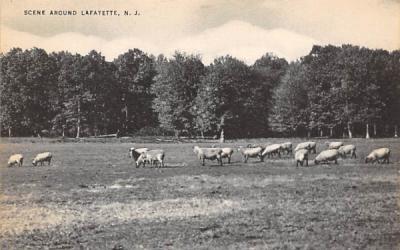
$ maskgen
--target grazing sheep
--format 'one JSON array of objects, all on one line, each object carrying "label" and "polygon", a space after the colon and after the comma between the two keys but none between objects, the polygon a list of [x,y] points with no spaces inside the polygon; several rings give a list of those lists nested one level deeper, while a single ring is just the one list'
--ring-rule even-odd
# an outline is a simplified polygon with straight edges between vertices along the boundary
[{"label": "grazing sheep", "polygon": [[247,148],[239,147],[238,150],[242,154],[244,158],[244,162],[246,163],[249,157],[250,158],[256,158],[256,157],[260,158],[260,161],[263,161],[262,153],[264,148],[260,146],[252,148]]},{"label": "grazing sheep", "polygon": [[[389,148],[380,148],[374,150],[366,157],[365,162],[366,163],[372,162],[373,164],[376,160],[379,163],[383,163],[382,164],[386,162],[388,164],[389,164],[390,150]],[[382,159],[384,160],[381,162],[380,161]]]},{"label": "grazing sheep", "polygon": [[129,156],[130,158],[134,158],[135,162],[140,155],[141,154],[147,151],[149,151],[149,149],[147,148],[135,148],[133,147],[129,149]]},{"label": "grazing sheep", "polygon": [[23,164],[23,155],[21,154],[14,154],[9,157],[8,163],[8,167],[10,167],[16,164],[20,166],[21,168]]},{"label": "grazing sheep", "polygon": [[354,158],[356,158],[356,146],[351,144],[350,145],[346,145],[342,146],[338,149],[339,153],[342,156],[340,157],[346,158],[346,155],[350,154],[352,159],[354,155]]},{"label": "grazing sheep", "polygon": [[281,149],[282,153],[284,150],[287,154],[291,154],[292,152],[292,143],[290,142],[284,142],[286,143],[282,143],[281,145]]},{"label": "grazing sheep", "polygon": [[37,154],[35,158],[33,159],[32,164],[36,167],[39,162],[42,166],[44,162],[48,162],[48,165],[50,165],[52,158],[52,154],[49,152],[43,152],[45,153],[41,153]]},{"label": "grazing sheep", "polygon": [[136,167],[139,168],[142,163],[144,168],[145,166],[146,163],[151,163],[149,164],[154,165],[157,167],[159,162],[160,166],[158,167],[164,167],[164,163],[165,153],[163,150],[150,150],[143,152],[138,158],[136,162]]},{"label": "grazing sheep", "polygon": [[314,142],[308,141],[310,142],[306,142],[300,143],[296,146],[295,151],[297,151],[301,149],[308,149],[310,153],[311,151],[316,154],[316,142]]},{"label": "grazing sheep", "polygon": [[296,167],[298,167],[299,162],[302,167],[305,160],[306,163],[306,166],[308,166],[308,150],[306,149],[301,149],[297,151],[296,150],[295,157],[296,163]]},{"label": "grazing sheep", "polygon": [[336,165],[337,164],[338,164],[337,160],[339,156],[339,154],[338,150],[334,149],[329,149],[324,151],[323,151],[315,158],[314,162],[316,165],[320,163],[321,162],[326,162],[326,163],[330,161],[334,161]]},{"label": "grazing sheep", "polygon": [[272,157],[275,153],[276,154],[280,157],[279,158],[281,157],[280,153],[281,149],[281,144],[273,144],[265,147],[264,151],[262,153],[262,157],[268,156],[268,158]]},{"label": "grazing sheep", "polygon": [[206,165],[205,164],[205,160],[216,160],[220,163],[221,167],[223,165],[222,160],[222,154],[223,152],[221,148],[201,148],[197,146],[194,146],[193,151],[195,153],[196,153],[199,160],[202,161],[202,166]]},{"label": "grazing sheep", "polygon": [[[234,151],[232,148],[226,147],[224,148],[219,148],[222,150],[222,154],[221,155],[222,159],[224,158],[228,158],[228,163],[232,162],[231,161],[231,157]],[[212,148],[218,148],[214,145],[212,145]]]},{"label": "grazing sheep", "polygon": [[331,143],[327,142],[329,143],[328,148],[329,149],[338,149],[345,144],[342,142],[329,142]]}]

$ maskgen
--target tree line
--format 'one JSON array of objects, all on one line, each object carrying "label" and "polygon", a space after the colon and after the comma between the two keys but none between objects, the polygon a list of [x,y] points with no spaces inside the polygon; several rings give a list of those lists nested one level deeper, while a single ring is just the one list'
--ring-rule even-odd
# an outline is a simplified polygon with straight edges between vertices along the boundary
[{"label": "tree line", "polygon": [[139,135],[213,136],[222,132],[229,138],[279,136],[351,136],[370,132],[375,136],[394,134],[400,121],[400,51],[373,50],[350,45],[330,46],[314,46],[309,54],[290,64],[284,59],[267,53],[250,66],[229,55],[217,58],[208,66],[204,65],[200,56],[177,52],[170,58],[160,55],[154,56],[137,49],[130,50],[108,63],[100,53],[93,50],[84,56],[67,52],[48,53],[39,47],[26,50],[15,48],[0,56],[0,133],[4,136],[30,136],[40,134],[71,137],[94,136],[115,133],[122,135]]}]

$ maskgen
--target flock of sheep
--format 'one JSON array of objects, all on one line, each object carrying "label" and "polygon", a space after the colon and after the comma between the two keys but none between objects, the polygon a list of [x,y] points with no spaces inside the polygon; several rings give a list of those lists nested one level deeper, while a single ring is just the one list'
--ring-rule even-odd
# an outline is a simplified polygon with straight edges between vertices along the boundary
[{"label": "flock of sheep", "polygon": [[[288,155],[293,153],[291,141],[280,144],[274,144],[265,146],[248,144],[247,147],[240,147],[236,150],[242,154],[245,163],[251,158],[258,158],[263,162],[265,158],[280,157],[284,153]],[[351,158],[356,158],[356,148],[354,144],[346,145],[342,142],[331,142],[326,150],[319,153],[314,160],[315,164],[331,162],[332,161],[336,163],[339,157],[344,158],[348,155],[351,155]],[[137,167],[143,166],[144,167],[148,164],[158,167],[164,167],[164,162],[165,154],[164,150],[159,149],[139,148],[129,148],[129,156],[134,159]],[[214,146],[206,148],[204,147],[194,146],[193,151],[201,162],[204,167],[206,160],[217,160],[220,165],[224,165],[222,159],[227,158],[229,164],[235,149],[228,147],[216,147]],[[294,150],[294,158],[296,162],[296,168],[299,164],[303,166],[304,162],[308,167],[309,153],[316,153],[316,142],[308,142],[299,143]],[[389,163],[390,152],[390,148],[380,148],[372,151],[365,159],[365,163],[373,162],[384,163]],[[53,155],[49,152],[39,153],[33,160],[32,163],[35,167],[39,162],[42,166],[47,161],[49,166]],[[9,168],[14,165],[23,166],[23,154],[13,154],[8,161]]]},{"label": "flock of sheep", "polygon": [[[280,158],[283,153],[288,155],[293,153],[292,144],[291,142],[287,142],[280,144],[274,144],[265,146],[248,144],[247,147],[240,147],[236,150],[242,154],[245,164],[249,158],[258,158],[263,162],[265,157],[271,158],[276,156]],[[339,157],[346,158],[348,154],[353,158],[357,158],[356,151],[356,146],[351,144],[345,146],[343,142],[330,142],[327,149],[321,152],[315,157],[314,162],[316,164],[325,163],[333,161],[336,165]],[[222,159],[227,158],[228,163],[230,163],[232,155],[235,150],[229,147],[215,147],[214,145],[211,147],[204,147],[194,146],[193,151],[201,162],[204,167],[205,163],[205,160],[216,160],[222,167],[223,163]],[[165,152],[162,150],[150,150],[147,148],[130,148],[130,157],[135,159],[136,167],[145,166],[147,162],[152,165],[163,167],[164,163]],[[303,167],[304,161],[307,167],[308,166],[309,154],[312,153],[316,154],[316,142],[304,142],[298,144],[294,150],[294,156],[297,168],[299,164]],[[390,149],[386,148],[380,148],[372,151],[365,159],[365,163],[373,162],[384,163],[389,163]]]}]

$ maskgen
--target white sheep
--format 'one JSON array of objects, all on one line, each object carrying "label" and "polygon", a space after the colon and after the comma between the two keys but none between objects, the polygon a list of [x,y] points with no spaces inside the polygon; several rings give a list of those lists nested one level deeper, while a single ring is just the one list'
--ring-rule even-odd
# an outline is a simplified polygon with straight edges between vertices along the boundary
[{"label": "white sheep", "polygon": [[290,142],[284,142],[286,143],[282,143],[281,145],[281,149],[282,153],[284,150],[287,154],[291,154],[292,152],[292,143]]},{"label": "white sheep", "polygon": [[316,165],[320,163],[321,162],[325,162],[334,161],[336,165],[337,164],[338,164],[337,160],[340,155],[339,156],[339,151],[335,149],[330,149],[322,151],[320,154],[317,155],[317,156],[314,161],[314,162]]},{"label": "white sheep", "polygon": [[298,167],[299,162],[302,167],[305,160],[306,163],[306,166],[308,166],[308,150],[306,149],[301,149],[297,151],[296,150],[295,157],[296,163],[296,167]]},{"label": "white sheep", "polygon": [[336,141],[338,142],[327,142],[328,144],[328,149],[338,149],[345,144],[342,142]]},{"label": "white sheep", "polygon": [[295,151],[297,151],[301,149],[308,149],[310,153],[311,151],[316,154],[316,142],[309,141],[307,142],[300,143],[296,146]]},{"label": "white sheep", "polygon": [[[373,150],[367,157],[366,156],[365,163],[367,163],[372,162],[373,164],[376,160],[379,163],[386,163],[389,164],[390,150],[389,148],[381,148]],[[382,159],[384,160],[381,162],[380,161]]]},{"label": "white sheep", "polygon": [[[232,148],[228,147],[223,147],[225,148],[219,148],[222,150],[222,154],[221,155],[222,159],[224,158],[228,158],[228,163],[232,162],[231,161],[231,157],[234,152],[234,150]],[[218,148],[214,145],[212,145],[212,148]]]},{"label": "white sheep", "polygon": [[275,153],[276,154],[279,156],[280,159],[281,144],[274,144],[266,146],[263,152],[262,153],[262,157],[268,156],[268,158],[272,157]]},{"label": "white sheep", "polygon": [[49,152],[43,152],[45,153],[41,153],[37,154],[35,158],[33,159],[32,164],[36,167],[39,162],[42,166],[44,162],[48,162],[48,165],[50,165],[52,158],[52,154]]},{"label": "white sheep", "polygon": [[147,148],[135,148],[133,147],[129,149],[129,157],[132,158],[136,161],[137,159],[140,155],[141,154],[147,151],[149,151],[149,149]]},{"label": "white sheep", "polygon": [[221,166],[223,165],[222,160],[222,149],[220,148],[201,148],[197,146],[194,146],[193,148],[193,152],[196,153],[199,160],[202,161],[202,166],[206,165],[205,164],[205,160],[216,160],[219,162]]},{"label": "white sheep", "polygon": [[256,157],[260,158],[260,161],[263,161],[262,153],[264,149],[263,147],[259,146],[257,147],[247,148],[239,147],[238,150],[243,156],[244,158],[244,162],[246,163],[249,157],[250,158],[256,158]]},{"label": "white sheep", "polygon": [[157,167],[159,162],[160,166],[158,167],[164,167],[164,163],[165,153],[163,150],[158,149],[156,150],[149,150],[142,153],[138,158],[136,162],[136,167],[139,168],[142,163],[144,168],[145,166],[146,163],[151,163],[149,164],[154,165]]},{"label": "white sheep", "polygon": [[16,164],[20,166],[21,168],[23,164],[23,155],[21,154],[14,154],[10,156],[8,162],[8,167],[10,167]]},{"label": "white sheep", "polygon": [[350,154],[351,156],[351,158],[356,158],[356,146],[351,144],[350,145],[346,145],[342,146],[338,149],[339,153],[342,156],[340,157],[346,158],[346,155]]}]

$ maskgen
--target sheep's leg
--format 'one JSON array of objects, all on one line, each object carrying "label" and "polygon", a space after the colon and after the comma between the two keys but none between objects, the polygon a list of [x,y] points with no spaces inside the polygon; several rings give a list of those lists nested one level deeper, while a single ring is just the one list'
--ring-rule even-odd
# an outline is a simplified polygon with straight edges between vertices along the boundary
[{"label": "sheep's leg", "polygon": [[248,157],[248,155],[245,155],[244,158],[244,163],[247,163]]},{"label": "sheep's leg", "polygon": [[228,156],[228,164],[230,164],[231,160],[231,156]]},{"label": "sheep's leg", "polygon": [[306,163],[306,166],[308,166],[308,159],[309,158],[305,159]]},{"label": "sheep's leg", "polygon": [[336,158],[335,160],[335,164],[338,164],[338,162]]},{"label": "sheep's leg", "polygon": [[202,166],[205,166],[205,158],[203,156],[202,161]]}]

